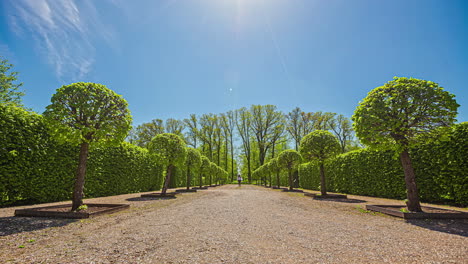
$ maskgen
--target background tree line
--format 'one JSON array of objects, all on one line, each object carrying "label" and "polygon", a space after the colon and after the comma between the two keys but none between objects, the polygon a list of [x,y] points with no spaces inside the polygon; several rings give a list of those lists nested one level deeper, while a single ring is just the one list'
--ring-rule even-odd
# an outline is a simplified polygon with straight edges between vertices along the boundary
[{"label": "background tree line", "polygon": [[[154,136],[164,133],[173,133],[182,137],[190,147],[197,149],[214,163],[230,173],[230,179],[233,180],[239,170],[251,183],[253,171],[275,157],[282,151],[292,146],[298,151],[300,141],[304,136],[316,130],[329,130],[339,139],[341,154],[359,148],[359,144],[355,139],[350,119],[340,114],[319,111],[315,112],[306,112],[298,107],[287,113],[278,110],[275,105],[253,105],[248,108],[244,107],[219,114],[204,114],[200,115],[192,114],[187,118],[179,120],[170,118],[165,121],[161,119],[154,119],[149,122],[138,125],[131,130],[127,139],[130,143],[146,148]],[[297,182],[297,175],[294,176]]]}]

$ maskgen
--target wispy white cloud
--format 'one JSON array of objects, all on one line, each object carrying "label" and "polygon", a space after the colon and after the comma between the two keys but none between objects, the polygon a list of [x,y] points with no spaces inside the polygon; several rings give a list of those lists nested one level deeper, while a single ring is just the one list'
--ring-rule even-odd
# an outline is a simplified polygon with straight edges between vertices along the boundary
[{"label": "wispy white cloud", "polygon": [[23,38],[26,34],[31,35],[38,50],[53,68],[58,78],[63,81],[73,81],[82,79],[90,72],[95,61],[95,44],[97,41],[104,40],[110,45],[114,45],[115,39],[112,29],[102,23],[94,2],[86,0],[77,1],[73,0],[17,0],[11,2],[8,20],[11,30]]}]

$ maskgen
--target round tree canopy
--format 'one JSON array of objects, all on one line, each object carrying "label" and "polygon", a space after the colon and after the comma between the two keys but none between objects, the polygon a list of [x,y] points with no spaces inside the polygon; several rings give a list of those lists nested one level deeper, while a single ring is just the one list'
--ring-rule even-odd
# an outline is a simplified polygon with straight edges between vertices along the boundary
[{"label": "round tree canopy", "polygon": [[340,144],[337,138],[331,132],[322,130],[317,130],[312,132],[307,135],[301,140],[300,147],[300,152],[305,159],[309,161],[313,159],[317,159],[322,162],[328,158],[336,156],[341,150]]},{"label": "round tree canopy", "polygon": [[373,146],[390,145],[395,145],[406,146],[412,143],[417,135],[425,133],[439,126],[447,126],[453,123],[457,114],[458,105],[454,99],[454,95],[446,91],[436,83],[429,81],[411,78],[397,77],[393,80],[380,87],[378,87],[369,92],[366,98],[360,102],[353,115],[354,128],[359,139],[365,144]]},{"label": "round tree canopy", "polygon": [[86,142],[98,141],[105,142],[121,142],[126,136],[131,126],[132,121],[126,100],[102,84],[79,82],[63,86],[57,90],[51,99],[51,104],[45,108],[44,116],[51,125],[52,132],[58,139],[63,141]]},{"label": "round tree canopy", "polygon": [[295,169],[300,165],[302,161],[302,157],[301,156],[297,151],[293,150],[285,150],[279,154],[278,159],[278,163],[282,169],[283,168],[288,169],[288,170]]},{"label": "round tree canopy", "polygon": [[211,163],[209,159],[209,158],[205,157],[207,156],[202,155],[201,157],[201,161],[200,168],[202,171],[207,172],[210,170],[210,163]]},{"label": "round tree canopy", "polygon": [[182,164],[185,162],[187,155],[187,150],[184,142],[178,135],[169,133],[162,133],[164,134],[159,134],[154,137],[151,141],[148,148],[150,152],[155,153],[160,159],[164,163],[168,165],[173,165]]},{"label": "round tree canopy", "polygon": [[201,155],[199,150],[192,148],[187,148],[187,157],[185,161],[185,165],[191,167],[198,167],[201,165],[202,159]]}]

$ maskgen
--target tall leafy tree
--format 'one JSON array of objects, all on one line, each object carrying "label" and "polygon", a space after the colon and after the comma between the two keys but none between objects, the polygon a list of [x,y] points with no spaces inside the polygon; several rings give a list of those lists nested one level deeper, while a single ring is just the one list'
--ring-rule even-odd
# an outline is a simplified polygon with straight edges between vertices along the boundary
[{"label": "tall leafy tree", "polygon": [[351,140],[353,131],[352,126],[352,125],[349,119],[344,116],[340,114],[340,115],[336,116],[336,118],[330,119],[328,122],[329,127],[333,132],[339,141],[341,146],[341,153],[345,153],[347,147]]},{"label": "tall leafy tree", "polygon": [[185,142],[178,135],[170,133],[163,133],[155,136],[151,141],[148,148],[150,152],[155,154],[166,169],[166,175],[164,179],[163,187],[160,195],[165,195],[167,191],[171,178],[172,173],[175,167],[184,164],[187,156],[187,150],[185,146]]},{"label": "tall leafy tree", "polygon": [[233,144],[234,139],[235,117],[234,112],[229,110],[226,114],[221,114],[221,126],[223,130],[225,141],[225,170],[228,171],[228,164],[229,148],[231,152],[231,183],[234,179],[234,148]]},{"label": "tall leafy tree", "polygon": [[242,148],[246,159],[248,180],[250,184],[252,179],[251,170],[252,172],[251,163],[251,140],[250,129],[252,121],[252,116],[250,112],[244,107],[236,110],[236,125],[237,129],[242,141]]},{"label": "tall leafy tree", "polygon": [[189,190],[191,185],[192,175],[193,170],[195,170],[200,167],[202,160],[200,152],[196,149],[192,148],[187,148],[187,157],[185,161],[185,163],[187,170],[187,182],[186,186],[187,190]]},{"label": "tall leafy tree", "polygon": [[197,148],[198,132],[199,134],[198,127],[198,120],[196,115],[191,113],[190,118],[186,119],[184,119],[185,126],[189,129],[188,130],[186,134],[187,142],[187,144],[193,147],[193,148]]},{"label": "tall leafy tree", "polygon": [[56,91],[51,100],[51,104],[47,106],[44,116],[51,124],[52,132],[59,140],[76,142],[80,144],[79,160],[73,194],[72,210],[75,210],[83,204],[83,189],[85,181],[86,165],[90,144],[98,141],[104,144],[109,144],[120,142],[126,137],[131,125],[131,117],[126,100],[102,84],[80,82],[63,86]]},{"label": "tall leafy tree", "polygon": [[185,126],[184,122],[176,119],[170,118],[166,120],[166,125],[165,123],[166,129],[166,133],[170,133],[175,134],[181,137],[183,137],[183,135],[182,131],[184,130]]},{"label": "tall leafy tree", "polygon": [[278,164],[279,164],[281,168],[288,170],[289,190],[293,190],[294,183],[293,182],[293,171],[296,170],[301,163],[302,161],[302,156],[297,151],[293,150],[286,150],[282,152],[281,152],[278,157]]},{"label": "tall leafy tree", "polygon": [[211,114],[203,114],[200,118],[200,124],[199,137],[203,144],[203,148],[204,152],[211,161],[213,161],[213,153],[215,142],[215,131],[217,126],[216,121],[217,123],[217,117],[216,119],[215,115],[210,113]]},{"label": "tall leafy tree", "polygon": [[354,127],[356,134],[364,144],[380,148],[385,147],[396,147],[399,154],[404,173],[407,192],[407,207],[409,211],[421,211],[415,173],[411,161],[409,150],[417,141],[418,136],[426,134],[436,128],[451,125],[456,119],[458,105],[453,94],[446,91],[436,83],[429,81],[412,78],[396,77],[391,81],[370,91],[365,99],[360,102],[353,115]]},{"label": "tall leafy tree", "polygon": [[301,110],[298,106],[286,115],[286,130],[290,135],[293,139],[295,144],[295,150],[298,151],[299,147],[300,141],[302,138],[302,133],[303,127],[301,123]]},{"label": "tall leafy tree", "polygon": [[304,137],[301,141],[300,148],[300,152],[303,158],[307,160],[318,159],[320,168],[321,190],[321,194],[326,196],[326,182],[324,164],[325,160],[335,156],[340,153],[341,149],[340,144],[335,136],[331,132],[322,130],[316,130],[309,134]]},{"label": "tall leafy tree", "polygon": [[220,119],[218,115],[214,115],[214,126],[215,124],[214,133],[214,144],[216,151],[216,165],[219,166],[220,166],[221,154],[222,145],[223,141],[223,134],[220,122]]},{"label": "tall leafy tree", "polygon": [[22,106],[21,97],[25,94],[19,89],[24,83],[16,83],[17,79],[18,72],[10,72],[10,71],[14,65],[9,63],[5,58],[0,57],[0,104],[10,104],[18,106]]},{"label": "tall leafy tree", "polygon": [[259,152],[259,165],[264,165],[267,152],[273,143],[272,136],[277,128],[277,127],[282,125],[283,119],[283,114],[276,110],[276,106],[272,105],[252,105],[250,110],[252,117],[251,126],[252,132],[256,140]]},{"label": "tall leafy tree", "polygon": [[138,145],[138,146],[147,148],[149,143],[151,142],[152,138],[158,134],[160,134],[164,133],[164,128],[163,121],[160,119],[154,119],[150,122],[141,124],[137,126],[132,132],[131,131],[132,135],[130,138],[130,143],[132,143]]}]

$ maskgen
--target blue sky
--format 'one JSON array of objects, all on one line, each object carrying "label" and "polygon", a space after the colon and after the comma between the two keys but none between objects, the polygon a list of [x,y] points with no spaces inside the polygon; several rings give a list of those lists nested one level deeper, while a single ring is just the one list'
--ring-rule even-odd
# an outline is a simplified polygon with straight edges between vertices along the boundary
[{"label": "blue sky", "polygon": [[329,111],[351,116],[357,104],[372,89],[398,76],[421,78],[436,82],[455,95],[460,106],[458,121],[468,121],[468,89],[466,79],[468,75],[468,1],[460,0],[383,1],[377,0],[174,0],[145,1],[105,0],[99,1],[47,0],[5,0],[0,2],[0,54],[15,64],[26,93],[24,104],[38,112],[43,112],[55,90],[62,85],[78,81],[96,82],[104,84],[126,98],[134,118],[134,125],[156,118],[187,118],[190,114],[219,113],[253,104],[273,104],[286,113],[297,106],[306,111]]}]

